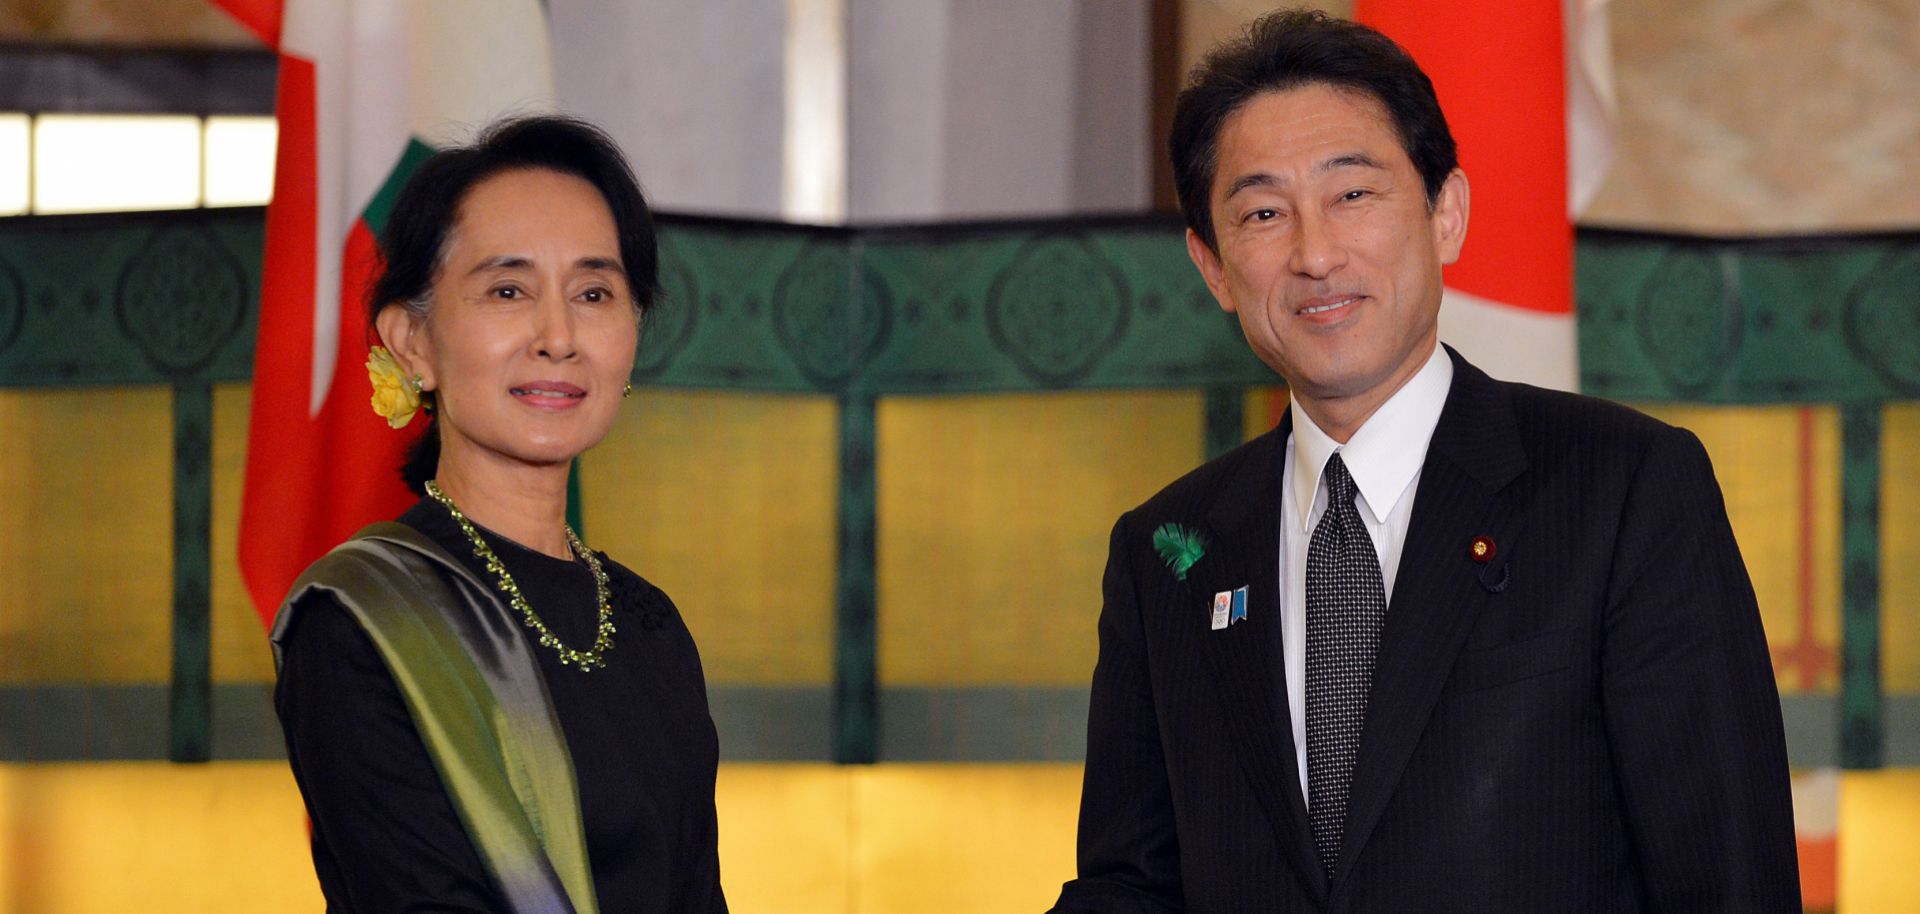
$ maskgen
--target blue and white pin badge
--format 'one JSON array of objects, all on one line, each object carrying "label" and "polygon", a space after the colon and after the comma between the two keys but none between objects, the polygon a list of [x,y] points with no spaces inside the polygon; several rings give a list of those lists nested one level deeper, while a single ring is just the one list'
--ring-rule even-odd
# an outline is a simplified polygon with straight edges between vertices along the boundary
[{"label": "blue and white pin badge", "polygon": [[1247,603],[1248,587],[1243,586],[1231,591],[1218,592],[1214,595],[1211,619],[1211,629],[1216,631],[1245,620],[1247,616]]}]

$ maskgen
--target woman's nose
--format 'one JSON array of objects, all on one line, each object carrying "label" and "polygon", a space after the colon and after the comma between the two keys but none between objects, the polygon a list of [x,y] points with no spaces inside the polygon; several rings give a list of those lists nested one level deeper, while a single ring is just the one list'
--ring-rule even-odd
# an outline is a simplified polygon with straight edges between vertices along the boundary
[{"label": "woman's nose", "polygon": [[573,311],[565,302],[548,299],[542,301],[535,311],[536,328],[532,346],[537,357],[558,361],[562,361],[573,358],[577,353]]}]

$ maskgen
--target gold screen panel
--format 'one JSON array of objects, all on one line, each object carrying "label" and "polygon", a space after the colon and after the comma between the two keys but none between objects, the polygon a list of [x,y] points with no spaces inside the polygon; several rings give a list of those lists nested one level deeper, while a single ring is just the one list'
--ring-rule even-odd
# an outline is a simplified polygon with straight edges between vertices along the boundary
[{"label": "gold screen panel", "polygon": [[1289,402],[1287,389],[1283,387],[1265,387],[1250,389],[1243,397],[1242,438],[1249,440],[1274,428],[1281,414],[1287,407]]},{"label": "gold screen panel", "polygon": [[584,538],[652,581],[672,597],[696,636],[709,683],[751,685],[821,685],[832,679],[838,436],[836,403],[820,397],[644,390],[628,401],[609,436],[581,459]]},{"label": "gold screen panel", "polygon": [[1838,411],[1831,407],[1768,406],[1688,406],[1665,404],[1640,407],[1653,416],[1693,431],[1708,450],[1746,566],[1756,592],[1781,691],[1831,694],[1837,689],[1840,634],[1840,440]]},{"label": "gold screen panel", "polygon": [[1097,655],[1095,630],[1110,529],[1117,518],[1201,461],[1202,411],[1200,394],[1182,391],[888,398],[878,405],[878,589],[879,669],[883,684],[894,686],[1086,686]]},{"label": "gold screen panel", "polygon": [[0,679],[0,683],[161,683],[169,679],[172,612],[172,396],[166,388],[0,389],[0,519]]},{"label": "gold screen panel", "polygon": [[1007,764],[1001,765],[885,764],[859,767],[853,784],[854,904],[843,910],[897,914],[982,914],[1045,910],[1058,898],[1061,884],[1074,875],[1075,845],[1082,774],[1079,764]]},{"label": "gold screen panel", "polygon": [[[1080,765],[721,765],[716,787],[722,879],[732,910],[786,914],[985,914],[1043,910],[1073,873],[1073,846],[1081,779]],[[203,765],[120,763],[0,764],[0,907],[7,911],[118,914],[129,911],[273,912],[320,910],[299,795],[283,762],[219,762]],[[1905,912],[1920,909],[1920,869],[1910,864],[1920,840],[1920,768],[1841,772],[1833,791],[1838,820],[1828,830],[1838,848],[1838,895],[1844,912]]]}]

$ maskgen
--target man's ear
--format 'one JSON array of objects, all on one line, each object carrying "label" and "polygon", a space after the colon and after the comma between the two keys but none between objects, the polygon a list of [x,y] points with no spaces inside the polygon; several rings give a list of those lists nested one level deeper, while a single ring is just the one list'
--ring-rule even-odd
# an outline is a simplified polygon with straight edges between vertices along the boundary
[{"label": "man's ear", "polygon": [[431,368],[431,337],[426,331],[426,322],[398,302],[383,306],[375,319],[375,328],[384,346],[394,357],[401,370],[408,376],[418,374],[422,377],[422,390],[433,390],[436,385]]},{"label": "man's ear", "polygon": [[1463,171],[1456,168],[1447,177],[1436,200],[1430,217],[1435,231],[1436,254],[1441,265],[1449,265],[1457,261],[1462,250],[1469,220],[1470,196],[1468,180]]},{"label": "man's ear", "polygon": [[1226,290],[1223,265],[1216,251],[1211,247],[1190,227],[1186,233],[1187,248],[1190,258],[1202,276],[1204,281],[1221,308],[1232,314],[1236,309]]}]

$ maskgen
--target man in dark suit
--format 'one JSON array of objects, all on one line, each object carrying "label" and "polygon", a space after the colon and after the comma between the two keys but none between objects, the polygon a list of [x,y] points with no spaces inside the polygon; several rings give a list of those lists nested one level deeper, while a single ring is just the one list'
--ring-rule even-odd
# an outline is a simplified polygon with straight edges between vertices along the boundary
[{"label": "man in dark suit", "polygon": [[1105,579],[1080,825],[1078,878],[1064,886],[1056,912],[1783,912],[1799,910],[1793,824],[1780,710],[1757,608],[1706,453],[1693,435],[1607,402],[1492,380],[1436,340],[1442,265],[1456,259],[1467,231],[1469,188],[1429,80],[1400,48],[1371,29],[1309,13],[1279,13],[1210,55],[1177,103],[1171,144],[1191,256],[1223,308],[1236,315],[1253,350],[1288,382],[1292,407],[1277,429],[1179,479],[1115,524]]}]

